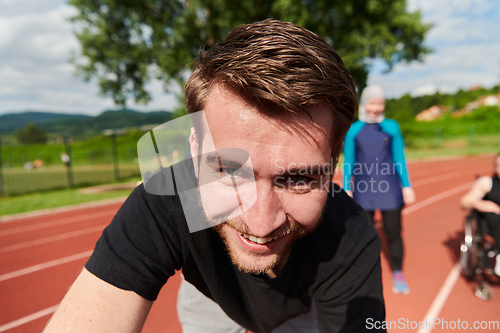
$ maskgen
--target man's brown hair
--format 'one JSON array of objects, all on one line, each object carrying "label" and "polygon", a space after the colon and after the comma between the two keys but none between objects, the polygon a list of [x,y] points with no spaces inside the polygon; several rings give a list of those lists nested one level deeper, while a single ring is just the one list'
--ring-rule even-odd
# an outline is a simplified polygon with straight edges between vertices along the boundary
[{"label": "man's brown hair", "polygon": [[333,115],[333,148],[335,155],[340,152],[342,140],[351,124],[354,113],[358,106],[355,83],[335,50],[320,37],[308,30],[290,23],[271,19],[238,26],[227,35],[224,42],[216,44],[209,50],[198,57],[196,68],[184,87],[188,113],[204,110],[210,89],[216,83],[221,84],[234,91],[247,102],[266,114],[281,113],[286,111],[297,113],[306,111],[309,106],[327,102]]}]

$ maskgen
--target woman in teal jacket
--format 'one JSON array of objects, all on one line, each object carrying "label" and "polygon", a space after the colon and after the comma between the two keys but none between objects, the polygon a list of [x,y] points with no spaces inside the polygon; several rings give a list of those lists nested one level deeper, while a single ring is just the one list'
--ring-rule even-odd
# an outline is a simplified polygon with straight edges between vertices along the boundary
[{"label": "woman in teal jacket", "polygon": [[403,246],[401,235],[401,211],[404,205],[414,203],[415,195],[409,180],[404,153],[404,141],[398,124],[395,120],[385,119],[383,112],[385,108],[385,101],[383,91],[379,86],[369,86],[362,92],[359,110],[359,120],[353,123],[344,140],[344,190],[367,211],[373,222],[374,210],[382,210],[384,230],[388,241],[391,267],[393,271],[393,292],[407,294],[409,290],[406,280],[402,272]]}]

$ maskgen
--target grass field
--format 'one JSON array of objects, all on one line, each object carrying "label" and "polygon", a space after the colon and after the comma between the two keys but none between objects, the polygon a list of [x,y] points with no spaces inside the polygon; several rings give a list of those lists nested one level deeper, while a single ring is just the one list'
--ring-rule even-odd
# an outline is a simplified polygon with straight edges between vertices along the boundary
[{"label": "grass field", "polygon": [[[63,166],[51,166],[38,169],[27,170],[20,168],[3,169],[3,191],[8,196],[54,189],[62,189],[68,187],[68,176],[67,169]],[[73,181],[75,187],[89,186],[90,185],[114,182],[115,178],[114,169],[113,165],[106,165],[78,166],[72,167]],[[139,177],[140,173],[138,164],[119,164],[119,179],[127,179],[131,177]]]},{"label": "grass field", "polygon": [[406,154],[408,159],[420,159],[447,156],[461,156],[466,155],[470,156],[479,154],[500,153],[500,135],[481,135],[442,140],[426,138],[423,138],[417,141],[418,148],[406,148]]},{"label": "grass field", "polygon": [[[82,194],[76,189],[66,189],[68,183],[66,167],[61,166],[54,166],[33,170],[25,170],[21,168],[3,169],[4,185],[4,191],[8,196],[0,198],[0,216],[36,210],[56,207],[124,196],[128,195],[131,191],[127,190],[88,194]],[[443,140],[438,142],[434,139],[422,139],[418,141],[419,149],[408,148],[406,153],[408,160],[483,154],[492,154],[500,152],[500,135],[479,135],[477,136]],[[74,183],[76,187],[81,187],[98,184],[115,182],[113,165],[77,166],[73,168]],[[138,164],[131,163],[129,164],[120,164],[119,170],[121,181],[129,180],[132,176],[134,181],[140,180]],[[60,188],[57,190],[49,190],[54,188]],[[341,172],[340,168],[337,172]]]},{"label": "grass field", "polygon": [[126,196],[130,194],[131,190],[118,190],[87,194],[80,193],[80,189],[87,186],[107,183],[136,182],[140,180],[138,164],[120,164],[119,170],[120,182],[115,182],[113,165],[77,166],[73,168],[73,176],[75,188],[71,189],[67,188],[68,184],[67,172],[66,168],[61,166],[45,167],[40,169],[30,170],[15,168],[3,170],[4,190],[6,196],[0,197],[0,216],[21,213],[30,211],[64,206]]}]

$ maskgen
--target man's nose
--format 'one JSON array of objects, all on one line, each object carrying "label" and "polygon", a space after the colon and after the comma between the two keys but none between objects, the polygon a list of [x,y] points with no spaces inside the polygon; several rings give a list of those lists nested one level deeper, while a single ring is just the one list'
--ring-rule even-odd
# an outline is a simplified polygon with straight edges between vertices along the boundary
[{"label": "man's nose", "polygon": [[256,201],[253,206],[246,211],[241,216],[244,223],[249,227],[251,234],[257,237],[265,237],[281,226],[286,222],[286,213],[283,207],[282,196],[277,187],[272,184],[261,182],[257,182],[256,186],[257,196]]}]

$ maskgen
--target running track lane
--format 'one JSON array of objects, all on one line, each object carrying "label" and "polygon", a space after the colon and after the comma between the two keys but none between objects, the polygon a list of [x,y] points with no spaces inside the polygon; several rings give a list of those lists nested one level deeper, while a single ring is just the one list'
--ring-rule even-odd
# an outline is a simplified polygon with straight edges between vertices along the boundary
[{"label": "running track lane", "polygon": [[[387,320],[400,323],[401,319],[410,324],[419,322],[430,312],[446,321],[468,320],[470,326],[474,321],[499,320],[500,300],[500,283],[494,279],[494,290],[497,296],[489,302],[483,302],[474,297],[471,286],[460,276],[453,274],[459,244],[463,235],[463,214],[458,207],[458,201],[469,186],[463,184],[474,180],[474,174],[491,174],[491,156],[485,157],[410,163],[410,175],[417,194],[417,203],[405,209],[403,221],[406,254],[404,267],[412,292],[406,296],[392,294],[390,272],[386,258],[382,252],[384,292],[387,305]],[[115,204],[34,217],[0,223],[0,255],[0,332],[40,332],[44,325],[87,259],[104,226],[110,222],[119,205]],[[180,279],[177,273],[162,290],[158,299],[154,304],[142,332],[180,332],[175,310],[175,300]],[[417,328],[400,330],[393,328],[390,332],[417,332]],[[437,326],[434,331],[446,331]]]}]

